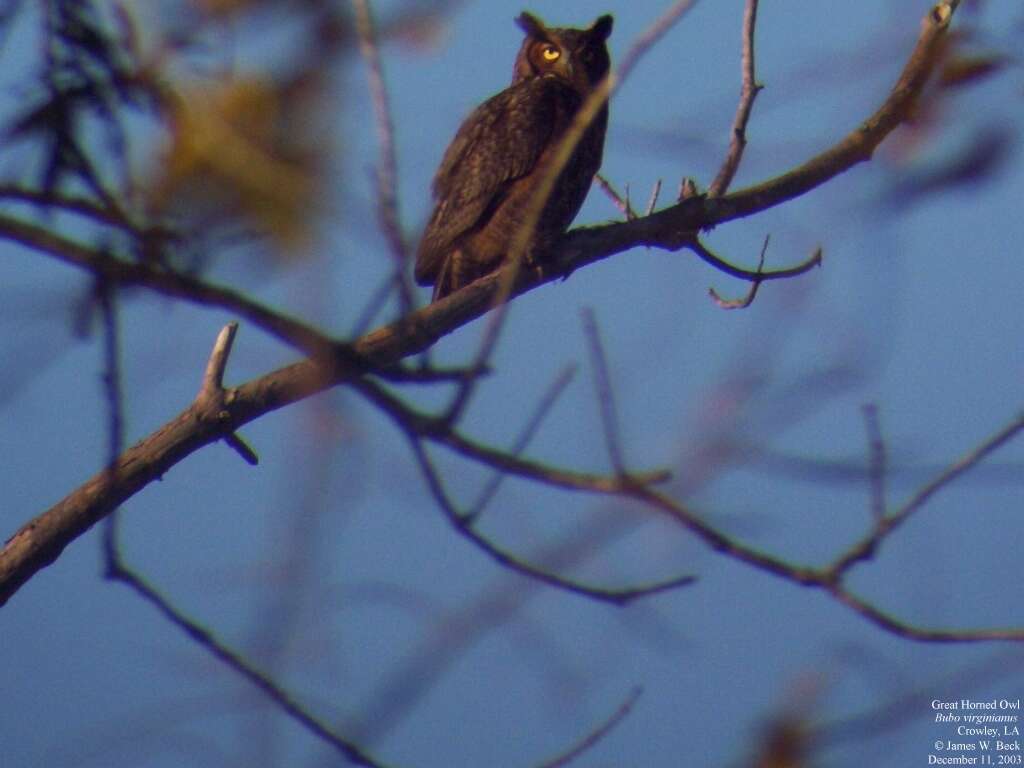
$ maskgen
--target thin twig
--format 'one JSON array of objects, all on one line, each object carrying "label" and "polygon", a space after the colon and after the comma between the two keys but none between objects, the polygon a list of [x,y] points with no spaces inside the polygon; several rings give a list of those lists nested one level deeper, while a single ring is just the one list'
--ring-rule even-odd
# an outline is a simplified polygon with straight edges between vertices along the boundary
[{"label": "thin twig", "polygon": [[617,412],[608,364],[593,310],[586,307],[582,313],[584,333],[587,339],[593,373],[595,390],[607,449],[612,466],[617,475],[622,476],[626,474],[622,451]]},{"label": "thin twig", "polygon": [[372,372],[391,383],[402,383],[423,384],[460,382],[473,376],[482,377],[491,375],[493,371],[490,367],[486,367],[481,370],[473,370],[461,367],[450,368],[446,367],[411,368],[406,366],[396,365]]},{"label": "thin twig", "polygon": [[[713,287],[709,288],[709,294],[718,307],[725,309],[740,309],[749,307],[755,299],[762,280],[757,278],[751,284],[746,295],[738,299],[730,300],[723,299]],[[770,238],[770,233],[765,238],[759,257],[759,263],[755,274],[764,275],[763,267]],[[812,259],[817,257],[820,264],[820,248]]]},{"label": "thin twig", "polygon": [[719,197],[726,192],[738,169],[747,143],[746,136],[746,129],[752,110],[754,100],[763,86],[756,82],[754,43],[758,0],[747,0],[743,22],[743,42],[741,60],[742,82],[740,99],[732,126],[729,149],[722,166],[708,190],[708,197]]},{"label": "thin twig", "polygon": [[441,479],[422,444],[422,438],[415,434],[407,432],[412,450],[434,498],[455,530],[499,565],[520,575],[554,588],[597,601],[622,606],[643,598],[691,585],[696,581],[695,577],[688,575],[637,587],[616,589],[592,586],[562,577],[550,571],[531,564],[499,547],[487,537],[478,532],[464,513],[459,510],[448,495]]},{"label": "thin twig", "polygon": [[385,413],[389,415],[404,432],[428,439],[480,464],[511,474],[567,490],[582,491],[599,495],[618,495],[631,488],[656,485],[669,480],[672,474],[665,469],[646,472],[632,472],[627,476],[611,476],[572,471],[525,459],[506,451],[500,450],[464,436],[444,419],[422,414],[368,378],[353,382],[353,387]]},{"label": "thin twig", "polygon": [[223,389],[223,380],[227,364],[239,326],[237,322],[230,322],[224,326],[218,335],[205,369],[199,394],[200,398],[217,396]]},{"label": "thin twig", "polygon": [[601,495],[617,495],[628,492],[636,486],[642,487],[660,485],[671,479],[671,472],[663,469],[644,472],[633,471],[626,475],[614,475],[610,476],[565,470],[543,463],[527,460],[493,448],[452,431],[435,436],[436,441],[465,457],[508,473],[566,490],[576,490]]},{"label": "thin twig", "polygon": [[662,180],[658,179],[653,186],[644,215],[649,216],[654,212],[662,186]]},{"label": "thin twig", "polygon": [[965,473],[971,470],[992,453],[1008,443],[1024,431],[1024,412],[1012,422],[953,464],[944,472],[918,491],[893,517],[895,522],[901,523],[928,502],[934,494],[947,487]]},{"label": "thin twig", "polygon": [[[116,302],[116,287],[101,281],[97,281],[96,290],[101,311],[103,328],[104,366],[103,379],[108,411],[108,458],[107,462],[108,482],[112,484],[117,482],[116,470],[118,458],[123,451],[124,431],[124,421],[120,345],[120,332]],[[118,510],[116,506],[105,519],[103,533],[103,550],[108,553],[115,551],[118,521]]]},{"label": "thin twig", "polygon": [[84,270],[119,287],[145,287],[163,295],[181,299],[202,305],[218,307],[237,313],[285,343],[313,357],[331,356],[339,350],[334,341],[314,327],[270,308],[233,289],[217,286],[194,277],[157,265],[120,259],[103,250],[85,246],[69,238],[58,235],[42,227],[0,213],[0,238],[16,242],[28,248],[54,257],[60,261]]},{"label": "thin twig", "polygon": [[886,445],[882,436],[877,405],[871,404],[865,404],[862,409],[869,446],[870,461],[869,466],[869,478],[871,498],[871,512],[873,520],[877,523],[884,519],[886,511],[886,479],[888,468]]},{"label": "thin twig", "polygon": [[[510,456],[519,457],[526,450],[535,435],[557,401],[575,376],[576,365],[569,365],[564,368],[555,379],[537,406],[534,413],[523,428],[509,451]],[[497,493],[508,474],[504,471],[496,469],[490,480],[474,503],[468,509],[465,516],[467,520],[475,521]]]},{"label": "thin twig", "polygon": [[608,179],[598,172],[594,178],[594,182],[609,198],[620,212],[625,216],[626,220],[632,220],[638,217],[630,205],[627,199],[620,195]]},{"label": "thin twig", "polygon": [[371,329],[395,289],[395,283],[393,275],[389,275],[369,295],[363,307],[359,312],[352,326],[351,335],[356,337],[361,336]]},{"label": "thin twig", "polygon": [[[238,322],[231,322],[224,326],[218,335],[204,372],[200,389],[195,402],[200,409],[211,411],[219,416],[224,405],[225,395],[223,380],[227,364],[238,328]],[[252,466],[259,465],[258,453],[236,432],[227,432],[223,438],[224,442],[235,451],[244,461]]]},{"label": "thin twig", "polygon": [[877,521],[873,531],[835,560],[829,570],[834,578],[843,574],[858,563],[872,558],[882,542],[912,515],[919,510],[937,493],[951,484],[965,473],[974,468],[992,453],[1024,432],[1024,412],[1016,419],[952,464],[916,492],[901,508]]},{"label": "thin twig", "polygon": [[821,265],[823,254],[821,247],[816,249],[810,258],[792,267],[776,270],[765,271],[760,269],[753,271],[744,269],[736,266],[718,256],[709,250],[696,236],[686,245],[703,260],[723,272],[731,276],[754,283],[758,283],[771,280],[785,279],[803,274]]},{"label": "thin twig", "polygon": [[182,631],[193,641],[234,672],[248,680],[288,716],[313,735],[333,748],[351,763],[368,768],[385,768],[385,764],[371,757],[355,743],[336,734],[327,724],[310,713],[271,678],[219,640],[213,633],[184,614],[140,576],[124,565],[119,555],[115,553],[115,558],[107,562],[108,578],[124,583],[141,597],[159,610],[168,621]]},{"label": "thin twig", "polygon": [[717,223],[733,220],[765,209],[764,204],[767,200],[776,205],[797,197],[858,164],[870,160],[875,150],[892,131],[913,115],[920,93],[931,76],[943,46],[950,21],[961,0],[942,0],[925,15],[917,43],[897,81],[882,105],[870,117],[830,148],[785,174],[719,198],[709,198],[707,203],[714,203],[717,212],[710,217]]},{"label": "thin twig", "polygon": [[537,768],[563,768],[590,750],[628,716],[643,692],[641,685],[633,688],[614,713],[590,732],[578,743],[562,754],[537,766]]},{"label": "thin twig", "polygon": [[48,209],[53,208],[87,218],[100,223],[119,227],[132,232],[137,231],[137,227],[117,206],[99,205],[88,198],[77,196],[57,190],[40,191],[13,184],[0,184],[0,199],[22,202],[37,208]]},{"label": "thin twig", "polygon": [[415,308],[414,294],[408,279],[407,268],[409,253],[401,229],[396,188],[397,178],[397,162],[392,117],[369,0],[352,0],[355,12],[356,28],[360,51],[367,67],[370,94],[373,104],[380,154],[376,172],[378,203],[378,216],[393,259],[393,280],[400,302],[401,317],[407,315]]},{"label": "thin twig", "polygon": [[259,463],[259,457],[255,450],[236,432],[232,432],[225,435],[223,439],[226,445],[233,449],[245,462],[251,466],[257,466]]},{"label": "thin twig", "polygon": [[489,361],[498,342],[503,327],[508,304],[503,302],[492,315],[485,327],[483,338],[469,367],[470,374],[460,384],[451,400],[444,417],[444,421],[451,425],[457,425],[468,406],[483,372],[490,368]]},{"label": "thin twig", "polygon": [[123,449],[124,424],[123,403],[123,395],[121,387],[120,337],[115,287],[99,281],[95,287],[102,316],[104,359],[103,383],[108,412],[108,465],[113,468]]},{"label": "thin twig", "polygon": [[476,444],[459,436],[447,421],[424,417],[367,379],[357,383],[358,389],[393,419],[406,437],[434,498],[456,531],[500,565],[530,578],[569,592],[618,605],[623,605],[634,600],[691,584],[695,579],[689,575],[635,588],[613,589],[587,586],[533,566],[500,548],[473,528],[474,514],[461,511],[450,497],[424,446],[424,439],[437,442],[507,474],[517,474],[521,471],[535,479],[556,484],[576,482],[575,489],[600,493],[618,494],[636,484],[649,484],[665,479],[661,474],[646,476],[636,474],[609,478],[570,473],[523,460],[514,455]]},{"label": "thin twig", "polygon": [[684,177],[680,180],[680,184],[677,193],[677,202],[680,203],[700,196],[696,181],[690,177]]},{"label": "thin twig", "polygon": [[[1024,627],[1001,629],[969,629],[965,630],[926,628],[897,618],[851,592],[842,583],[843,572],[849,567],[847,560],[852,557],[851,563],[864,558],[859,552],[839,559],[829,568],[813,568],[789,562],[750,547],[711,526],[698,515],[680,502],[648,487],[637,487],[626,494],[666,513],[718,553],[800,586],[818,588],[830,595],[839,603],[873,624],[896,636],[919,641],[942,643],[968,643],[990,641],[1024,642]],[[993,442],[1003,443],[1010,439],[1009,430],[1004,430],[981,448],[986,448]],[[1013,435],[1024,430],[1024,416],[1012,425]]]},{"label": "thin twig", "polygon": [[[424,632],[422,641],[409,655],[388,669],[385,680],[368,699],[359,703],[361,729],[357,730],[362,741],[370,744],[374,738],[390,731],[402,717],[412,711],[431,687],[487,632],[501,626],[513,616],[522,613],[528,601],[544,594],[543,583],[530,579],[511,585],[504,579],[497,579],[491,586],[442,617],[435,631]],[[585,528],[543,546],[536,558],[554,569],[566,570],[584,563],[642,523],[643,518],[622,515],[620,511],[610,511],[596,517]]]},{"label": "thin twig", "polygon": [[898,618],[853,593],[839,583],[822,585],[840,603],[871,623],[898,637],[921,642],[954,644],[992,642],[996,641],[1020,643],[1024,640],[1024,627],[1014,627],[1002,629],[976,629],[962,630],[921,627]]}]

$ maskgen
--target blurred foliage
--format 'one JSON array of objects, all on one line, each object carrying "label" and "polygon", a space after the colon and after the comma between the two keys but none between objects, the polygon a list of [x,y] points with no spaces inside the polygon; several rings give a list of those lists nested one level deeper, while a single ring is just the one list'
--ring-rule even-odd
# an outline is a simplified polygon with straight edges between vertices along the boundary
[{"label": "blurred foliage", "polygon": [[[312,204],[324,194],[324,169],[329,167],[327,137],[339,108],[329,88],[332,65],[352,47],[347,20],[336,3],[308,0],[191,0],[151,5],[113,0],[52,0],[34,10],[24,3],[9,3],[0,14],[5,35],[18,23],[20,39],[38,39],[41,44],[23,106],[7,121],[8,151],[30,152],[39,158],[37,178],[2,181],[30,185],[41,210],[62,206],[68,194],[85,195],[101,219],[137,239],[157,227],[178,232],[177,243],[193,234],[225,229],[271,238],[275,252],[290,252],[303,243],[316,222]],[[263,56],[269,31],[288,25],[275,56]],[[153,247],[136,242],[127,249],[134,255],[155,253]],[[205,67],[212,50],[216,50],[217,67]],[[171,238],[164,238],[160,256],[165,260]],[[94,240],[110,241],[109,231]]]}]

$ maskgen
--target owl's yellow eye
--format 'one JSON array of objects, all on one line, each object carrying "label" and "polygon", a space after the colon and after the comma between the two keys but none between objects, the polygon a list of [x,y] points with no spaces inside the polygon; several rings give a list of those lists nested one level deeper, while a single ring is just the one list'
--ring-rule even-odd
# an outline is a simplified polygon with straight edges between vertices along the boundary
[{"label": "owl's yellow eye", "polygon": [[555,46],[550,44],[543,47],[541,53],[543,59],[548,62],[552,62],[558,59],[561,54],[560,50]]}]

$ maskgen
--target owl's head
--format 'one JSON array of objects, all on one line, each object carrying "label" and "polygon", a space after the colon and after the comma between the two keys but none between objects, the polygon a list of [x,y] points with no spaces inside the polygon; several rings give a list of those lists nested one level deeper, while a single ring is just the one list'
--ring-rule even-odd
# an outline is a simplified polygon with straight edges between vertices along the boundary
[{"label": "owl's head", "polygon": [[612,15],[602,15],[588,28],[547,28],[540,19],[524,11],[515,21],[526,32],[526,37],[517,57],[514,69],[513,84],[528,78],[549,75],[554,75],[568,81],[581,93],[586,93],[607,74],[610,67],[610,58],[606,44],[613,25]]}]

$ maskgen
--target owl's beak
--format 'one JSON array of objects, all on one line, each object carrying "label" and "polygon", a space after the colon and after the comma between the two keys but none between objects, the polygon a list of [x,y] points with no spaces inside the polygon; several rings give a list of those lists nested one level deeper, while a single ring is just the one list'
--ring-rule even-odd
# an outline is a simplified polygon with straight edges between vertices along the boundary
[{"label": "owl's beak", "polygon": [[558,63],[558,69],[560,70],[563,77],[571,82],[576,82],[576,68],[574,65],[573,57],[570,53],[566,53]]}]

